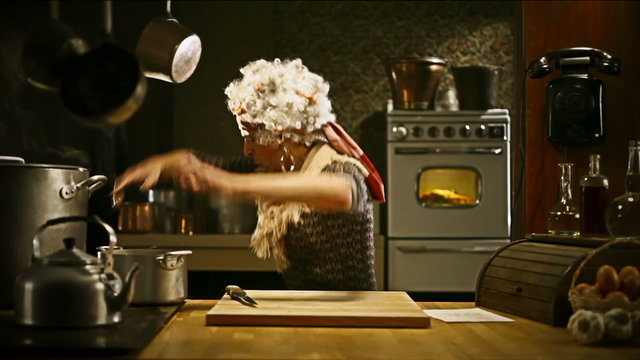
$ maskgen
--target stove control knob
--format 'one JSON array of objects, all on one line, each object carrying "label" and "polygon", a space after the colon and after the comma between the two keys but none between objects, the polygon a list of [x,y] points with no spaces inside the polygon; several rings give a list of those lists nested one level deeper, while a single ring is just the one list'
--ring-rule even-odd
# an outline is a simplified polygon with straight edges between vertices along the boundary
[{"label": "stove control knob", "polygon": [[454,136],[455,134],[455,129],[453,127],[449,126],[446,126],[444,130],[444,135],[448,138],[450,138]]},{"label": "stove control knob", "polygon": [[429,137],[434,138],[438,137],[440,132],[438,127],[432,126],[428,128],[427,132]]},{"label": "stove control knob", "polygon": [[469,125],[465,125],[460,128],[460,135],[465,138],[468,138],[471,134],[471,128]]},{"label": "stove control knob", "polygon": [[480,125],[476,130],[476,135],[477,137],[482,138],[486,137],[488,134],[488,130],[486,126],[484,125]]},{"label": "stove control knob", "polygon": [[423,128],[419,126],[414,126],[412,129],[412,136],[416,138],[419,138],[423,136],[424,132]]},{"label": "stove control knob", "polygon": [[396,140],[404,140],[409,136],[407,128],[403,125],[394,125],[391,130],[392,134],[392,137]]}]

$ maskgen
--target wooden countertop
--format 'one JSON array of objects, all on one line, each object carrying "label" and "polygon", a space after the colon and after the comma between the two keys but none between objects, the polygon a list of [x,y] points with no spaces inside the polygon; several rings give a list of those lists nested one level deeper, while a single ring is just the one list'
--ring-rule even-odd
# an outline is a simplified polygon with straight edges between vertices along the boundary
[{"label": "wooden countertop", "polygon": [[[189,300],[181,310],[137,357],[141,359],[368,359],[519,359],[578,359],[582,360],[591,359],[623,360],[640,359],[640,345],[616,345],[584,346],[575,342],[565,329],[502,313],[517,321],[505,323],[445,323],[433,318],[430,329],[355,328],[219,326],[205,326],[205,313],[216,304],[216,300]],[[438,302],[434,303],[418,303],[424,308],[473,308],[473,303]]]}]

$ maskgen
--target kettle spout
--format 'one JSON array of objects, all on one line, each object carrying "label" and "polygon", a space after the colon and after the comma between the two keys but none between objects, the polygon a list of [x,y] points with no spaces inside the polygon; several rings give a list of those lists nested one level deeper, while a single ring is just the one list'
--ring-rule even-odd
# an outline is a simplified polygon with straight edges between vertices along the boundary
[{"label": "kettle spout", "polygon": [[119,311],[123,309],[129,304],[130,304],[133,298],[135,290],[135,284],[137,276],[141,268],[139,264],[135,263],[126,276],[121,292],[111,294],[107,300],[110,311],[115,312]]}]

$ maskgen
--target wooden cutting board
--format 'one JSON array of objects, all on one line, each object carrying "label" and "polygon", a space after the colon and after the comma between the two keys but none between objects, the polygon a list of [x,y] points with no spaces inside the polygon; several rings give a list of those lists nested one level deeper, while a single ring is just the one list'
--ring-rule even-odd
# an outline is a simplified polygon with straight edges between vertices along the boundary
[{"label": "wooden cutting board", "polygon": [[304,291],[264,290],[246,290],[247,294],[259,304],[255,307],[245,306],[226,295],[206,313],[206,325],[258,325],[281,326],[319,326],[342,327],[398,327],[421,328],[430,327],[430,318],[405,292],[391,291]]}]

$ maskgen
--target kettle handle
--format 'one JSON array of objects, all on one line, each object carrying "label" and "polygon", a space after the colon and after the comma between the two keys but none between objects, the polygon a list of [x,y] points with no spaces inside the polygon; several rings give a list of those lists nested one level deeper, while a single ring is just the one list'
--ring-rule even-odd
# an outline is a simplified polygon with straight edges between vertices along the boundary
[{"label": "kettle handle", "polygon": [[48,227],[64,223],[73,222],[93,222],[99,224],[107,231],[109,238],[109,246],[107,250],[107,257],[105,261],[105,273],[109,273],[113,271],[113,251],[116,245],[117,239],[114,229],[110,225],[106,223],[96,215],[90,217],[84,216],[74,216],[62,217],[49,220],[39,227],[33,239],[33,260],[36,261],[41,258],[40,243],[40,234]]}]

